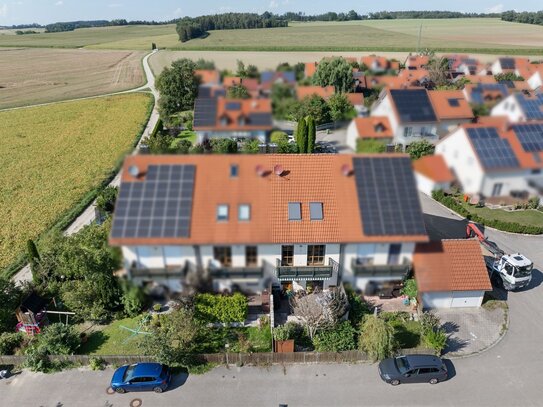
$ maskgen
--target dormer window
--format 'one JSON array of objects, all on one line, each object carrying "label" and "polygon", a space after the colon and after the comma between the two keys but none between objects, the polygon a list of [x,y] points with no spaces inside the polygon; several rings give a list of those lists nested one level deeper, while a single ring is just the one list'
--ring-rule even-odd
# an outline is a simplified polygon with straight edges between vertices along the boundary
[{"label": "dormer window", "polygon": [[385,127],[380,123],[379,123],[374,126],[374,131],[377,133],[382,133],[385,129]]},{"label": "dormer window", "polygon": [[289,221],[298,221],[302,219],[301,212],[301,203],[299,202],[289,202],[288,205],[288,217]]},{"label": "dormer window", "polygon": [[228,205],[226,204],[219,204],[217,207],[217,221],[228,221]]}]

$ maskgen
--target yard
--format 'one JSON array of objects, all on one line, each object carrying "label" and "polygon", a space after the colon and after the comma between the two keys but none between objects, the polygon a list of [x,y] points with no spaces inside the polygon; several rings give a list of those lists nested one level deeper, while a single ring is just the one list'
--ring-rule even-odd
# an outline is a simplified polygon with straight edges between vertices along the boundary
[{"label": "yard", "polygon": [[543,212],[538,210],[531,209],[510,211],[499,209],[492,209],[485,207],[480,208],[463,202],[463,206],[471,213],[476,214],[486,219],[493,219],[504,222],[515,222],[522,225],[543,227]]},{"label": "yard", "polygon": [[145,84],[141,61],[145,52],[119,51],[73,50],[59,49],[38,49],[34,48],[18,49],[0,49],[0,109],[92,96],[120,91],[137,87]]},{"label": "yard", "polygon": [[0,138],[2,142],[0,146],[0,186],[0,217],[4,220],[0,226],[0,269],[7,267],[23,254],[28,239],[35,239],[62,219],[66,219],[67,213],[84,200],[92,198],[92,192],[104,182],[121,162],[123,155],[131,151],[149,116],[152,98],[146,94],[126,95],[63,103],[46,106],[0,112]]}]

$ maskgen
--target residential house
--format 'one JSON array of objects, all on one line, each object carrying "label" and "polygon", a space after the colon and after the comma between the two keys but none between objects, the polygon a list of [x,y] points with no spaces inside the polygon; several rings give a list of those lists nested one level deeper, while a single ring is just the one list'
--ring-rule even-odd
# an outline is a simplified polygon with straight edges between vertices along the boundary
[{"label": "residential house", "polygon": [[535,122],[514,124],[504,129],[486,123],[465,124],[440,141],[436,146],[436,154],[442,155],[466,194],[497,198],[510,197],[521,199],[525,199],[531,196],[543,196],[543,121]]},{"label": "residential house", "polygon": [[469,84],[496,84],[497,82],[494,76],[492,75],[475,75],[469,74],[471,75],[464,75],[463,78],[467,80]]},{"label": "residential house", "polygon": [[530,76],[526,78],[529,85],[532,90],[543,90],[543,64],[537,65],[537,68],[532,72]]},{"label": "residential house", "polygon": [[346,143],[352,150],[357,151],[357,145],[360,139],[367,139],[378,140],[388,145],[392,145],[394,134],[389,121],[387,117],[378,117],[375,116],[371,117],[358,117],[352,120],[347,129],[347,136]]},{"label": "residential house", "polygon": [[200,78],[200,84],[203,85],[219,85],[221,82],[221,78],[220,73],[218,70],[212,69],[214,70],[195,70],[194,72],[196,76]]},{"label": "residential house", "polygon": [[438,140],[437,130],[439,125],[439,119],[435,112],[433,105],[427,90],[422,88],[412,88],[408,89],[384,89],[374,106],[371,115],[380,117],[384,116],[388,118],[394,134],[394,143],[406,147],[414,141],[421,140],[426,140],[435,144]]},{"label": "residential house", "polygon": [[413,70],[425,68],[428,64],[430,60],[429,56],[417,55],[415,56],[409,56],[406,61],[405,64],[405,68],[409,70]]},{"label": "residential house", "polygon": [[543,93],[537,93],[532,95],[523,93],[516,93],[506,98],[494,107],[491,112],[492,116],[507,116],[511,123],[522,122],[536,120],[543,120]]},{"label": "residential house", "polygon": [[450,189],[451,185],[455,178],[451,171],[448,167],[444,159],[440,154],[425,156],[413,162],[413,166],[417,183],[418,190],[430,196],[431,196],[433,191],[441,190],[446,191]]},{"label": "residential house", "polygon": [[501,83],[488,83],[480,82],[482,83],[470,84],[472,83],[466,84],[463,90],[465,96],[469,103],[476,105],[492,105],[497,103],[504,99],[509,95],[509,91],[506,85]]},{"label": "residential house", "polygon": [[207,139],[216,138],[254,138],[266,142],[270,131],[272,130],[272,112],[271,101],[268,99],[231,99],[223,97],[215,98],[199,98],[195,100],[194,119],[193,127],[196,132],[198,142],[202,142]]},{"label": "residential house", "polygon": [[366,116],[368,113],[368,108],[365,106],[364,101],[364,97],[363,93],[347,93],[346,96],[349,101],[353,106],[356,111],[358,116]]},{"label": "residential house", "polygon": [[471,122],[474,118],[474,115],[472,109],[461,90],[434,90],[428,92],[435,112],[439,121],[437,131],[438,136],[442,137],[448,134],[462,124]]},{"label": "residential house", "polygon": [[138,284],[152,282],[165,285],[176,291],[181,290],[189,276],[211,276],[216,290],[240,288],[258,293],[272,284],[292,287],[296,290],[309,286],[327,288],[348,282],[361,289],[388,281],[399,281],[410,271],[415,244],[428,241],[421,208],[409,157],[401,154],[358,155],[284,155],[132,155],[125,158],[110,238],[110,245],[121,247],[128,276]]},{"label": "residential house", "polygon": [[305,78],[310,78],[314,75],[316,71],[318,66],[318,62],[307,62],[309,63],[305,63],[304,74]]},{"label": "residential house", "polygon": [[479,242],[475,240],[445,240],[423,244],[417,244],[414,256],[414,270],[418,288],[419,301],[425,309],[456,308],[476,308],[481,306],[485,292],[493,290],[489,277]]},{"label": "residential house", "polygon": [[328,86],[324,87],[318,86],[296,86],[296,95],[298,100],[302,100],[307,97],[311,97],[311,96],[315,95],[319,96],[325,100],[328,100],[335,92],[334,86]]},{"label": "residential house", "polygon": [[247,89],[248,92],[252,98],[258,98],[260,95],[260,87],[259,80],[255,78],[228,77],[223,78],[223,85],[225,89],[228,89],[235,86],[242,86]]},{"label": "residential house", "polygon": [[294,71],[265,71],[261,73],[260,81],[261,87],[261,92],[264,94],[269,95],[274,84],[280,84],[287,85],[292,87],[296,86],[296,75]]},{"label": "residential house", "polygon": [[493,75],[505,73],[514,73],[518,69],[523,69],[521,68],[530,64],[529,59],[525,58],[520,58],[502,57],[504,58],[499,58],[492,64],[491,69]]},{"label": "residential house", "polygon": [[368,70],[374,73],[381,73],[386,72],[392,70],[398,71],[400,69],[400,65],[398,61],[392,61],[384,57],[379,56],[375,55],[368,55],[370,56],[365,56],[361,58],[360,63],[366,66]]}]

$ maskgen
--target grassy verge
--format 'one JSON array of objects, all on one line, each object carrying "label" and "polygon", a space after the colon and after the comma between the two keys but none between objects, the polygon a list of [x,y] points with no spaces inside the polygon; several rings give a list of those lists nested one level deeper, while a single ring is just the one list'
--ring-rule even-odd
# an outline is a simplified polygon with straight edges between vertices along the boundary
[{"label": "grassy verge", "polygon": [[137,346],[142,338],[143,334],[136,335],[132,332],[121,327],[123,326],[127,328],[134,329],[138,328],[141,317],[127,318],[115,321],[108,325],[97,327],[93,332],[88,334],[87,342],[80,346],[79,353],[84,354],[107,355],[135,355],[139,354]]},{"label": "grassy verge", "polygon": [[10,277],[25,264],[24,250],[27,239],[38,239],[54,231],[61,231],[71,224],[112,180],[121,167],[125,155],[134,149],[143,133],[152,110],[152,96],[145,94],[132,94],[65,103],[0,113],[0,119],[4,124],[0,131],[3,141],[0,150],[6,150],[0,161],[3,171],[0,181],[5,186],[0,195],[0,213],[6,220],[0,228],[0,267],[4,268],[4,274]]}]

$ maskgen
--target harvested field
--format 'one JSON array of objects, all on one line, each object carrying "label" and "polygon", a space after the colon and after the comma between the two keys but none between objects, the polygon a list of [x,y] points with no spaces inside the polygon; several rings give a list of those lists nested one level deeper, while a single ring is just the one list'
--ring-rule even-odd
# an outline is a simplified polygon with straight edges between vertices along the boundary
[{"label": "harvested field", "polygon": [[68,211],[79,203],[91,191],[99,186],[111,173],[126,153],[130,152],[149,115],[152,97],[142,93],[130,94],[63,103],[17,110],[0,112],[0,169],[0,216],[3,221],[0,225],[0,270],[6,267],[23,253],[28,239],[34,239],[51,227]]},{"label": "harvested field", "polygon": [[145,80],[141,60],[145,53],[138,51],[104,51],[82,50],[44,49],[31,48],[23,49],[2,48],[0,52],[0,109],[99,95],[135,88],[144,84]]}]

